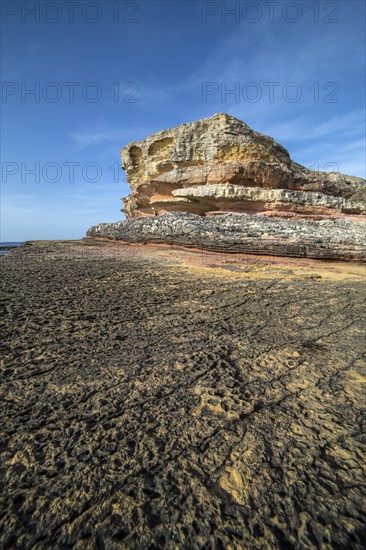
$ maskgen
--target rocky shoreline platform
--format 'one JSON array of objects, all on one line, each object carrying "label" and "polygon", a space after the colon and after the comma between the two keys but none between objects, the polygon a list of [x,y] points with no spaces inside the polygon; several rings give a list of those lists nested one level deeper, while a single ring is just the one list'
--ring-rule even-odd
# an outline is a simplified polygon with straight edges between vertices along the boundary
[{"label": "rocky shoreline platform", "polygon": [[130,242],[166,243],[232,252],[240,251],[257,254],[355,261],[366,261],[366,183],[364,179],[335,172],[324,172],[311,170],[291,160],[288,151],[271,137],[258,133],[241,121],[224,113],[219,113],[211,117],[159,132],[141,141],[129,143],[121,152],[122,167],[125,171],[132,193],[123,199],[127,220],[111,223],[101,223],[88,229],[87,235],[94,238],[107,238]]},{"label": "rocky shoreline platform", "polygon": [[158,244],[129,244],[91,237],[80,241],[29,242],[1,258],[1,393],[0,548],[78,548],[82,549],[163,548],[209,549],[364,548],[366,518],[364,413],[366,376],[364,344],[365,264],[213,251]]}]

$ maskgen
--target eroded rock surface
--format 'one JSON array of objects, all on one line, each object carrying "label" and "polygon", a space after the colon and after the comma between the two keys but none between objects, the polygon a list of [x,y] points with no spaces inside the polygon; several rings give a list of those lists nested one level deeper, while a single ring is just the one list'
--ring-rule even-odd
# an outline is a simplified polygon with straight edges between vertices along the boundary
[{"label": "eroded rock surface", "polygon": [[364,261],[366,236],[366,182],[361,178],[334,173],[312,171],[292,161],[287,150],[270,137],[257,133],[237,118],[221,113],[212,117],[157,133],[142,141],[131,143],[121,150],[122,161],[132,192],[124,201],[127,221],[108,224],[100,224],[89,229],[87,236],[119,239],[129,242],[163,242],[231,251],[239,249],[254,253]]},{"label": "eroded rock surface", "polygon": [[[271,138],[252,130],[243,122],[223,112],[212,117],[157,133],[142,141],[131,143],[121,151],[122,163],[133,193],[125,198],[125,210],[127,217],[135,217],[160,214],[172,211],[184,211],[202,215],[219,210],[232,212],[251,211],[264,212],[268,209],[295,212],[300,215],[326,215],[343,212],[366,213],[366,205],[364,199],[366,194],[365,181],[360,178],[334,173],[312,171],[292,161],[287,150]],[[273,190],[292,190],[297,192],[278,192],[274,195]],[[212,188],[204,194],[202,186]],[[304,191],[310,193],[298,198]],[[228,195],[228,185],[232,189]]]},{"label": "eroded rock surface", "polygon": [[261,215],[255,216],[248,214],[226,214],[207,217],[186,213],[174,212],[159,216],[133,219],[109,224],[100,224],[89,229],[88,237],[100,237],[136,243],[141,242],[167,243],[218,251],[223,250],[234,252],[315,258],[366,261],[365,241],[366,237],[366,225],[342,219],[315,220],[293,219],[283,219]]},{"label": "eroded rock surface", "polygon": [[[23,259],[18,251],[2,259],[1,364],[0,407],[1,411],[0,548],[51,549],[67,548],[86,549],[178,548],[187,549],[344,549],[364,549],[366,519],[364,410],[365,406],[365,383],[364,326],[365,296],[363,280],[333,281],[302,276],[291,269],[276,278],[248,265],[247,279],[230,272],[210,275],[207,269],[183,269],[181,265],[127,254],[117,259],[85,254],[92,246],[84,240],[75,251],[69,244],[49,244],[46,256],[35,244]],[[100,242],[100,249],[114,246],[106,242]]]}]

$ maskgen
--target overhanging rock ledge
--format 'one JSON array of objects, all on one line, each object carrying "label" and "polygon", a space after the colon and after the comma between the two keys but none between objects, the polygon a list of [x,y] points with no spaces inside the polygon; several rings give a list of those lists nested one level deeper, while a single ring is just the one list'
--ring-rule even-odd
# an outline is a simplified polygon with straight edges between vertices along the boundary
[{"label": "overhanging rock ledge", "polygon": [[365,261],[366,221],[366,183],[364,179],[333,172],[312,171],[292,161],[287,150],[271,138],[252,130],[243,122],[224,113],[157,133],[141,141],[128,144],[121,152],[122,162],[132,193],[123,200],[127,220],[109,224],[99,224],[89,229],[86,236],[123,240],[127,242],[148,242],[176,244],[210,249],[290,256]]}]

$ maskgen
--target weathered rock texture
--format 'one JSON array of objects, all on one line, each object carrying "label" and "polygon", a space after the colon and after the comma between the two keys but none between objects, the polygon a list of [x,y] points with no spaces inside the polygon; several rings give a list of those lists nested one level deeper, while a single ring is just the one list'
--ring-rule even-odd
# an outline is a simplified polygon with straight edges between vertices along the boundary
[{"label": "weathered rock texture", "polygon": [[329,259],[336,259],[366,261],[365,238],[365,224],[338,219],[323,220],[281,219],[245,214],[218,215],[208,218],[192,214],[176,212],[154,217],[133,219],[109,224],[100,224],[90,229],[88,233],[89,237],[101,237],[122,240],[128,242],[146,242],[175,244],[218,251],[223,250],[235,252]]},{"label": "weathered rock texture", "polygon": [[287,150],[271,138],[254,131],[238,119],[221,113],[209,118],[157,133],[142,141],[130,143],[122,151],[122,164],[133,192],[124,201],[127,221],[94,226],[88,232],[88,236],[120,239],[130,242],[166,242],[213,249],[244,250],[256,253],[324,258],[365,260],[364,244],[366,240],[366,182],[361,178],[334,173],[312,171],[292,161]]},{"label": "weathered rock texture", "polygon": [[103,256],[103,249],[114,246],[99,240],[99,256],[84,253],[92,247],[90,239],[74,249],[67,243],[52,243],[46,258],[38,244],[29,247],[30,258],[19,250],[2,259],[0,284],[3,298],[0,319],[2,364],[0,370],[0,507],[0,548],[12,550],[81,550],[180,549],[321,550],[364,550],[366,515],[365,439],[364,434],[365,393],[364,328],[365,294],[363,280],[331,281],[325,278],[313,279],[285,269],[274,279],[269,268],[246,267],[248,277],[225,270],[215,275],[207,269],[186,269],[177,261],[127,254],[117,259]]},{"label": "weathered rock texture", "polygon": [[122,151],[122,163],[133,193],[124,199],[126,217],[136,217],[160,214],[171,211],[184,211],[203,215],[214,211],[249,212],[282,211],[305,215],[335,215],[343,212],[353,214],[366,213],[366,204],[362,198],[366,196],[365,181],[360,178],[334,173],[312,171],[292,161],[287,150],[269,137],[254,131],[243,122],[231,116],[221,113],[212,117],[157,133],[142,141],[130,143]]}]

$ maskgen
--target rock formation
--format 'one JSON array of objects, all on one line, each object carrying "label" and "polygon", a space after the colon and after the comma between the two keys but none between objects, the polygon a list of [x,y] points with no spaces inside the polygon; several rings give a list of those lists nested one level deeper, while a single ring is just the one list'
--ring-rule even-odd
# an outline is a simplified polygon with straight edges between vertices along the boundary
[{"label": "rock formation", "polygon": [[223,113],[208,118],[157,133],[142,141],[130,143],[121,151],[122,163],[133,193],[124,198],[124,211],[129,220],[112,224],[101,224],[90,229],[88,235],[120,239],[128,241],[167,242],[215,249],[215,245],[231,250],[238,249],[259,253],[268,253],[290,255],[307,255],[318,258],[364,259],[363,243],[365,239],[366,203],[366,182],[361,178],[335,173],[312,171],[292,161],[287,150],[271,138],[252,130],[244,122]]},{"label": "rock formation", "polygon": [[89,236],[123,240],[127,242],[160,243],[175,244],[190,247],[196,247],[216,251],[316,258],[323,259],[336,259],[366,261],[365,244],[365,224],[352,222],[342,219],[316,220],[290,220],[244,214],[219,215],[207,218],[187,213],[172,212],[165,215],[106,224],[99,224],[89,230]]}]

